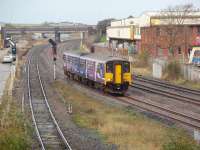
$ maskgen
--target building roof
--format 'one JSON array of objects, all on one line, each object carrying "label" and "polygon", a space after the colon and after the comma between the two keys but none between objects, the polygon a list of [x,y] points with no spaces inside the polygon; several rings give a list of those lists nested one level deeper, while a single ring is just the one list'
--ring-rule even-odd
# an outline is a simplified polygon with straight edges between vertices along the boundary
[{"label": "building roof", "polygon": [[[176,18],[185,16],[186,19],[185,19],[183,23],[186,24],[200,24],[200,11],[193,11],[189,13],[186,15],[184,15],[184,12],[179,12],[161,11],[145,11],[147,12],[143,12],[140,16],[132,18],[128,18],[117,20],[112,21],[111,23],[111,27],[118,27],[123,26],[121,27],[128,26],[137,26],[142,27],[149,26],[155,23],[156,25],[161,24],[159,25],[166,24],[170,21],[165,18],[172,16],[176,17],[178,17]],[[153,22],[152,23],[152,18],[155,21]],[[175,24],[177,24],[176,22]]]},{"label": "building roof", "polygon": [[124,61],[128,61],[125,59],[117,57],[114,57],[110,54],[112,53],[106,52],[103,53],[101,52],[90,53],[78,51],[66,51],[68,52],[64,52],[64,54],[69,55],[75,57],[79,57],[83,59],[87,59],[88,60],[101,62],[103,63],[109,61],[117,60]]}]

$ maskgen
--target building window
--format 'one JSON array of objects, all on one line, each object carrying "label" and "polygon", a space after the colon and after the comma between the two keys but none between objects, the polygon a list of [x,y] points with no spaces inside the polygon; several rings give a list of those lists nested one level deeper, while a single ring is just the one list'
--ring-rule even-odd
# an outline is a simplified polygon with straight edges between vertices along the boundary
[{"label": "building window", "polygon": [[158,56],[162,56],[163,54],[163,49],[159,47],[158,46],[157,51]]},{"label": "building window", "polygon": [[135,35],[140,35],[140,29],[141,28],[137,27],[135,29]]},{"label": "building window", "polygon": [[181,54],[182,53],[181,48],[182,47],[178,47],[178,54]]},{"label": "building window", "polygon": [[159,27],[157,27],[156,30],[156,35],[159,36],[160,36],[160,32],[161,32]]}]

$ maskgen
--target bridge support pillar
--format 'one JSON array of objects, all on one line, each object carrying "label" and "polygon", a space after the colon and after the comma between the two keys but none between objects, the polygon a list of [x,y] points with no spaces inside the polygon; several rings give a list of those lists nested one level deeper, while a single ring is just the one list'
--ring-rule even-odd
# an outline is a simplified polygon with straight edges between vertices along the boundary
[{"label": "bridge support pillar", "polygon": [[80,35],[81,43],[80,47],[83,47],[83,45],[87,39],[88,37],[88,32],[80,32]]},{"label": "bridge support pillar", "polygon": [[88,31],[84,32],[84,40],[87,40],[88,38]]},{"label": "bridge support pillar", "polygon": [[1,29],[1,36],[0,40],[1,38],[0,43],[1,41],[0,45],[2,45],[2,48],[6,48],[6,43],[5,45],[6,41],[6,31],[3,26]]},{"label": "bridge support pillar", "polygon": [[59,43],[61,41],[60,38],[60,32],[55,32],[55,41]]},{"label": "bridge support pillar", "polygon": [[80,47],[83,48],[83,39],[84,35],[83,32],[80,32],[80,38],[81,40]]}]

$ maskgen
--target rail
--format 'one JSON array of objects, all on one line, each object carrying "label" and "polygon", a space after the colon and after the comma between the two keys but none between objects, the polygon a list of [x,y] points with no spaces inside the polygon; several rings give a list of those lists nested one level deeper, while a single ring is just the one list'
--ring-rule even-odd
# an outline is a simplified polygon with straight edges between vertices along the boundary
[{"label": "rail", "polygon": [[[48,101],[43,84],[41,77],[38,62],[36,66],[37,72],[37,74],[41,89],[43,97],[43,98],[45,101],[46,106],[53,122],[59,135],[62,140],[63,143],[67,149],[72,150],[71,146],[70,145],[64,135],[58,124],[58,123],[55,118],[53,113],[48,102]],[[28,75],[28,94],[29,102],[31,110],[32,119],[35,127],[36,134],[38,138],[42,150],[45,150],[46,148],[39,129],[38,126],[35,115],[34,114],[34,110],[33,105],[31,92],[30,75],[30,58],[28,61],[27,73]]]}]

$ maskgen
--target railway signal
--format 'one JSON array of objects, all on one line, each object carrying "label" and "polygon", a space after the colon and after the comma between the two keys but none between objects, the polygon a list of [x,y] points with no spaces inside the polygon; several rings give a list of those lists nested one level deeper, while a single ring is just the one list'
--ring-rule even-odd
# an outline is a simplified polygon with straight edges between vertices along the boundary
[{"label": "railway signal", "polygon": [[52,46],[53,60],[54,64],[53,69],[54,67],[54,80],[56,80],[56,67],[57,53],[57,44],[54,40],[50,39],[48,40],[49,42]]}]

